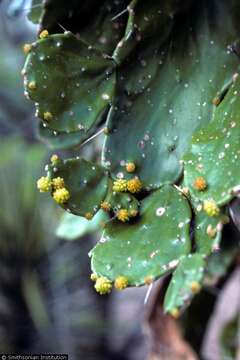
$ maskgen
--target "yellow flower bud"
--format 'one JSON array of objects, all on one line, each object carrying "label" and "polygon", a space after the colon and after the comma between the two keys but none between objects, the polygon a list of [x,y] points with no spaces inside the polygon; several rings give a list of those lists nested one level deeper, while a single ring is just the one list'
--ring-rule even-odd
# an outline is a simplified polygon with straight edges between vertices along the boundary
[{"label": "yellow flower bud", "polygon": [[31,90],[35,90],[37,86],[36,87],[36,82],[34,81],[30,81],[28,84],[28,88]]},{"label": "yellow flower bud", "polygon": [[130,209],[132,210],[129,210],[129,216],[132,217],[136,217],[138,214],[138,210],[134,209]]},{"label": "yellow flower bud", "polygon": [[87,220],[91,220],[93,218],[93,214],[91,212],[87,212],[85,215],[85,217]]},{"label": "yellow flower bud", "polygon": [[151,285],[153,282],[153,277],[152,276],[148,276],[144,278],[144,281],[145,285]]},{"label": "yellow flower bud", "polygon": [[44,39],[49,36],[49,34],[48,30],[44,30],[39,34],[39,38],[42,39]]},{"label": "yellow flower bud", "polygon": [[111,204],[109,202],[105,201],[104,200],[101,204],[101,209],[107,212],[109,212],[111,209]]},{"label": "yellow flower bud", "polygon": [[131,193],[136,193],[140,192],[142,188],[142,184],[139,178],[137,177],[136,177],[128,181],[127,182],[127,190]]},{"label": "yellow flower bud", "polygon": [[220,210],[215,201],[213,200],[205,200],[203,204],[203,208],[207,215],[212,217],[214,216],[218,216],[220,212]]},{"label": "yellow flower bud", "polygon": [[55,190],[59,189],[64,188],[65,185],[64,180],[63,178],[59,177],[55,178],[52,179],[52,183],[54,190]]},{"label": "yellow flower bud", "polygon": [[194,281],[190,284],[190,287],[193,293],[195,294],[199,292],[201,288],[201,286],[198,282]]},{"label": "yellow flower bud", "polygon": [[134,172],[136,168],[135,164],[132,162],[130,162],[126,164],[126,171],[130,173]]},{"label": "yellow flower bud", "polygon": [[51,112],[47,111],[48,112],[44,112],[43,116],[44,120],[49,121],[51,121],[53,118],[53,116]]},{"label": "yellow flower bud", "polygon": [[115,288],[118,290],[122,290],[126,288],[128,284],[128,279],[124,276],[120,276],[116,278],[114,284]]},{"label": "yellow flower bud", "polygon": [[24,54],[26,54],[27,55],[31,50],[32,49],[32,45],[30,44],[24,44],[23,46],[23,50]]},{"label": "yellow flower bud", "polygon": [[94,286],[97,292],[102,295],[110,293],[112,289],[112,284],[110,280],[105,277],[98,277],[96,281],[95,286]]},{"label": "yellow flower bud", "polygon": [[117,219],[122,222],[126,222],[129,221],[129,217],[128,210],[126,209],[120,209],[117,213]]},{"label": "yellow flower bud", "polygon": [[95,282],[98,278],[97,274],[93,273],[90,275],[90,279]]},{"label": "yellow flower bud", "polygon": [[118,192],[126,192],[127,190],[127,180],[123,179],[119,179],[115,181],[114,180],[113,187],[113,191]]},{"label": "yellow flower bud", "polygon": [[51,187],[51,180],[47,177],[41,177],[37,182],[37,187],[40,191],[41,192],[46,192],[50,191]]},{"label": "yellow flower bud", "polygon": [[53,154],[50,159],[50,160],[53,165],[57,165],[57,164],[60,160],[59,156],[57,154]]},{"label": "yellow flower bud", "polygon": [[69,200],[70,196],[70,195],[69,191],[65,188],[61,188],[56,190],[53,192],[53,197],[56,202],[60,204],[64,204],[65,203]]},{"label": "yellow flower bud", "polygon": [[170,311],[171,316],[176,319],[179,318],[180,314],[180,310],[179,309],[175,307],[176,308],[174,308],[171,310]]}]

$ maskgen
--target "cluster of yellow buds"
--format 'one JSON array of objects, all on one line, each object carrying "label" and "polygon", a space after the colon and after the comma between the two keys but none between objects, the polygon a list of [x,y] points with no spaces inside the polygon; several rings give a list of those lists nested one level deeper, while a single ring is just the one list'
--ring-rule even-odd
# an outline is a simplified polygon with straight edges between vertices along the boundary
[{"label": "cluster of yellow buds", "polygon": [[108,279],[105,277],[97,277],[96,282],[94,286],[97,292],[102,295],[111,293],[112,288],[112,282]]},{"label": "cluster of yellow buds", "polygon": [[84,215],[87,220],[91,220],[93,218],[93,214],[90,212],[88,212]]},{"label": "cluster of yellow buds", "polygon": [[125,222],[129,221],[129,214],[127,209],[120,209],[117,213],[116,215],[118,220],[122,222]]},{"label": "cluster of yellow buds", "polygon": [[[102,295],[110,293],[112,289],[112,282],[108,278],[100,276],[96,276],[98,275],[94,273],[92,273],[90,277],[91,280],[95,282],[95,286],[94,284],[95,289],[98,293]],[[125,289],[128,285],[128,279],[124,276],[119,276],[115,279],[114,283],[114,287],[118,290],[122,290]]]},{"label": "cluster of yellow buds", "polygon": [[52,180],[48,177],[41,177],[37,182],[37,187],[40,191],[41,192],[47,192],[52,190],[53,192],[52,194],[53,198],[57,203],[62,204],[66,203],[69,199],[70,198],[70,194],[68,190],[67,190],[65,186],[64,179],[60,177],[53,178]]},{"label": "cluster of yellow buds", "polygon": [[129,180],[128,182],[127,180],[127,190],[131,193],[136,193],[140,192],[142,188],[142,184],[139,178],[138,177],[134,177],[134,178]]},{"label": "cluster of yellow buds", "polygon": [[142,189],[142,183],[138,177],[137,176],[127,181],[126,179],[118,179],[114,181],[113,186],[113,191],[118,192],[125,192],[127,191],[131,193],[139,193]]},{"label": "cluster of yellow buds", "polygon": [[53,198],[57,203],[62,204],[66,203],[69,199],[70,198],[70,194],[68,190],[65,187],[64,179],[60,177],[58,177],[52,179],[52,185],[54,190],[53,194]]},{"label": "cluster of yellow buds", "polygon": [[212,217],[217,216],[219,215],[220,211],[220,210],[215,201],[210,199],[211,200],[205,200],[203,203],[203,208],[207,215]]},{"label": "cluster of yellow buds", "polygon": [[125,179],[118,179],[114,181],[113,186],[113,191],[118,192],[126,192],[127,190],[127,180]]},{"label": "cluster of yellow buds", "polygon": [[44,39],[48,37],[49,35],[49,34],[48,30],[42,30],[40,34],[39,33],[39,38],[42,39]]},{"label": "cluster of yellow buds", "polygon": [[63,188],[65,186],[64,181],[64,179],[60,177],[56,177],[58,178],[54,178],[52,181],[53,188],[56,190],[59,189]]},{"label": "cluster of yellow buds", "polygon": [[65,188],[59,188],[61,189],[56,189],[53,193],[53,198],[57,203],[62,204],[66,203],[69,199],[70,198],[70,194],[68,190]]},{"label": "cluster of yellow buds", "polygon": [[37,183],[37,187],[40,191],[41,192],[47,192],[51,190],[51,184],[52,186],[51,179],[48,177],[40,177],[42,178],[38,179]]},{"label": "cluster of yellow buds", "polygon": [[107,201],[103,201],[101,204],[101,209],[107,212],[110,212],[111,208],[111,204]]},{"label": "cluster of yellow buds", "polygon": [[114,285],[117,290],[121,290],[125,289],[128,285],[128,279],[124,276],[120,276],[116,278],[114,284]]}]

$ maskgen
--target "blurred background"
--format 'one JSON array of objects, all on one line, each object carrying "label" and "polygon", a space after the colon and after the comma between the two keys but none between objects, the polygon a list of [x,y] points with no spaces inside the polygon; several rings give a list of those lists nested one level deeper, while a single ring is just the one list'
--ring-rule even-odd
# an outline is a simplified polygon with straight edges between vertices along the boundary
[{"label": "blurred background", "polygon": [[[161,282],[156,282],[152,288],[127,289],[122,293],[114,292],[110,295],[102,297],[95,292],[89,278],[90,272],[88,252],[99,237],[94,227],[81,232],[81,219],[78,224],[72,216],[64,215],[65,231],[60,223],[63,213],[47,195],[40,195],[36,188],[36,181],[42,173],[46,161],[53,152],[37,139],[36,132],[37,121],[32,103],[24,98],[21,71],[24,61],[22,45],[36,39],[37,28],[25,17],[32,1],[20,0],[15,1],[1,0],[0,5],[0,187],[1,191],[0,214],[0,353],[64,353],[69,355],[69,359],[101,360],[122,359],[136,360],[147,359],[190,359],[229,360],[237,358],[239,350],[237,338],[239,300],[240,294],[240,276],[235,265],[230,265],[234,255],[230,245],[238,235],[232,234],[224,256],[224,266],[229,268],[228,274],[213,288],[212,284],[224,274],[222,261],[215,255],[209,266],[209,284],[193,302],[179,324],[162,313],[161,302],[165,279]],[[101,152],[98,144],[90,145],[85,151],[98,158]],[[231,313],[223,319],[222,315],[231,300]],[[220,346],[218,339],[221,335],[223,340]],[[34,5],[37,11],[38,2],[34,1]],[[216,333],[218,327],[218,338]]]}]

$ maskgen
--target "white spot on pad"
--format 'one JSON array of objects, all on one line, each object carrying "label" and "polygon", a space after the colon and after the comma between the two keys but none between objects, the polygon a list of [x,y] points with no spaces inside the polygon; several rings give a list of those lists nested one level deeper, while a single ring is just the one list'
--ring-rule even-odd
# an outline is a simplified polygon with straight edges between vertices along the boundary
[{"label": "white spot on pad", "polygon": [[161,207],[156,210],[156,214],[157,216],[161,216],[165,213],[166,209],[162,207]]},{"label": "white spot on pad", "polygon": [[102,94],[102,99],[105,100],[109,100],[110,98],[109,94],[105,93]]}]

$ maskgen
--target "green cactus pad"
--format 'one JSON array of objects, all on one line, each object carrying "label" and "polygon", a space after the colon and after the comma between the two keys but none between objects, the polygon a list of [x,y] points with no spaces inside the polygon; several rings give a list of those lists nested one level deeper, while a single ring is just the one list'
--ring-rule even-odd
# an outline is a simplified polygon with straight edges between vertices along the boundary
[{"label": "green cactus pad", "polygon": [[38,24],[39,21],[42,13],[43,7],[43,2],[42,4],[41,0],[32,0],[31,3],[30,11],[28,13],[28,19],[35,24]]},{"label": "green cactus pad", "polygon": [[42,122],[41,121],[38,125],[36,133],[38,139],[45,143],[49,148],[54,149],[61,149],[63,150],[76,147],[82,143],[94,134],[97,130],[95,126],[91,128],[88,132],[79,131],[70,133],[64,132],[57,132],[48,128],[43,126]]},{"label": "green cactus pad", "polygon": [[[197,252],[204,255],[208,255],[215,251],[219,249],[219,245],[221,240],[222,232],[222,227],[221,220],[223,213],[218,216],[214,217],[210,217],[202,211],[196,213],[195,220],[195,229],[194,236],[196,248]],[[213,234],[211,235],[208,229],[211,228]],[[216,232],[215,237],[214,232]]]},{"label": "green cactus pad", "polygon": [[75,240],[86,235],[99,231],[103,227],[105,222],[108,221],[108,215],[100,209],[91,221],[87,220],[86,219],[66,212],[61,219],[56,231],[56,235],[61,238],[69,240]]},{"label": "green cactus pad", "polygon": [[65,186],[70,194],[70,199],[64,204],[61,206],[73,214],[81,216],[85,216],[88,213],[94,215],[98,210],[107,193],[108,183],[108,179],[102,167],[94,163],[81,159],[75,158],[61,161],[58,166],[48,165],[48,173],[52,180],[52,178],[60,177],[64,179]]},{"label": "green cactus pad", "polygon": [[92,268],[93,272],[99,275],[104,276],[112,280],[121,275],[128,278],[129,286],[141,285],[157,278],[173,269],[176,265],[181,255],[187,254],[190,250],[189,225],[191,217],[191,210],[185,197],[172,186],[166,185],[152,194],[142,201],[140,211],[140,215],[135,221],[122,224],[117,219],[107,224],[101,240],[90,253],[92,257]]},{"label": "green cactus pad", "polygon": [[197,2],[194,6],[194,22],[188,14],[181,14],[181,29],[176,26],[171,38],[171,46],[159,43],[156,38],[162,30],[141,42],[122,64],[118,72],[118,85],[114,104],[109,114],[107,123],[109,134],[106,139],[103,151],[103,162],[107,165],[114,176],[123,171],[122,162],[130,159],[137,164],[136,174],[143,182],[145,187],[150,189],[157,188],[167,182],[176,182],[182,174],[183,167],[180,161],[187,148],[192,135],[197,128],[209,122],[214,108],[212,101],[219,89],[223,88],[237,68],[239,63],[238,58],[227,51],[227,45],[236,39],[236,32],[231,22],[231,18],[227,12],[228,19],[226,26],[222,27],[225,20],[220,11],[217,21],[214,25],[208,22],[210,9],[203,9],[202,5]]},{"label": "green cactus pad", "polygon": [[[184,183],[188,188],[193,199],[198,200],[202,200],[213,199],[219,205],[225,205],[234,195],[233,189],[240,185],[240,169],[239,165],[240,153],[240,115],[239,111],[240,105],[240,81],[238,77],[214,113],[213,118],[209,125],[202,128],[193,135],[191,144],[188,151],[184,156]],[[203,177],[207,183],[207,187],[205,191],[197,191],[194,187],[194,182],[197,177]]]},{"label": "green cactus pad", "polygon": [[[109,55],[111,55],[118,42],[124,34],[127,18],[126,14],[121,12],[127,8],[129,1],[127,0],[116,1],[108,0],[103,0],[100,2],[96,0],[88,0],[87,2],[76,0],[68,0],[67,2],[64,0],[46,0],[44,3],[42,15],[40,21],[40,30],[47,29],[51,33],[58,33],[63,28],[75,34],[80,34],[80,38],[89,44]],[[122,16],[117,15],[122,13]]]},{"label": "green cactus pad", "polygon": [[[169,34],[173,27],[175,16],[179,13],[185,12],[189,7],[192,1],[193,0],[185,0],[183,4],[179,5],[175,0],[164,0],[160,3],[153,0],[146,1],[132,0],[129,4],[128,9],[128,20],[124,36],[118,44],[113,54],[113,57],[118,64],[121,64],[127,57],[134,48],[138,46],[140,42],[153,38],[151,37],[157,33],[157,43],[159,44],[164,42]],[[137,63],[134,64],[138,67]]]},{"label": "green cactus pad", "polygon": [[207,258],[205,282],[208,283],[216,282],[219,278],[223,277],[226,273],[228,268],[234,263],[234,260],[239,253],[239,246],[235,246],[237,247],[224,248],[220,251],[212,254]]},{"label": "green cactus pad", "polygon": [[[36,104],[37,114],[51,130],[66,132],[79,132],[80,130],[85,133],[99,122],[111,103],[113,97],[115,85],[114,62],[108,58],[105,58],[100,52],[89,47],[70,33],[51,35],[43,39],[37,41],[27,58],[24,68],[24,78],[25,88],[31,98]],[[30,84],[34,85],[32,90]]]},{"label": "green cactus pad", "polygon": [[205,262],[202,255],[197,253],[193,254],[190,254],[181,258],[179,264],[174,272],[166,293],[164,300],[164,310],[167,312],[172,312],[175,308],[180,309],[187,305],[197,290],[197,288],[192,286],[196,285],[200,287],[200,285],[203,279]]},{"label": "green cactus pad", "polygon": [[109,200],[108,200],[114,212],[116,212],[120,209],[124,209],[138,211],[139,205],[140,205],[138,201],[133,195],[126,193],[113,193],[109,198]]}]

